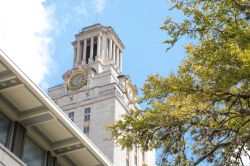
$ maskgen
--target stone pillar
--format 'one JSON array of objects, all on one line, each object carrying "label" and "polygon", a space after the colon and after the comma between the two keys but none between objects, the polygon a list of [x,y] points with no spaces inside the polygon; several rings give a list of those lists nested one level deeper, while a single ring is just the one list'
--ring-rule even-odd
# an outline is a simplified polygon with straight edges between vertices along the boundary
[{"label": "stone pillar", "polygon": [[102,37],[98,36],[97,41],[97,57],[100,58],[101,56],[101,38]]},{"label": "stone pillar", "polygon": [[86,57],[87,43],[87,39],[84,39],[84,43],[83,54],[83,59],[82,64],[86,64]]},{"label": "stone pillar", "polygon": [[93,50],[94,46],[93,48],[94,44],[94,39],[95,38],[91,37],[91,41],[90,52],[90,58],[89,62],[93,62]]},{"label": "stone pillar", "polygon": [[116,48],[116,53],[115,62],[118,68],[119,68],[119,47]]},{"label": "stone pillar", "polygon": [[76,65],[78,66],[80,64],[80,60],[81,48],[81,42],[79,41],[77,41],[77,52]]},{"label": "stone pillar", "polygon": [[119,58],[120,61],[119,62],[120,72],[122,72],[122,51],[120,51]]},{"label": "stone pillar", "polygon": [[102,37],[101,38],[101,56],[102,62],[105,62],[108,55],[107,52],[107,46],[108,48],[107,44],[107,40],[104,36]]},{"label": "stone pillar", "polygon": [[113,44],[113,50],[112,61],[114,64],[115,60],[116,48],[116,44],[114,42]]},{"label": "stone pillar", "polygon": [[113,59],[112,58],[112,39],[110,37],[109,42],[109,60]]}]

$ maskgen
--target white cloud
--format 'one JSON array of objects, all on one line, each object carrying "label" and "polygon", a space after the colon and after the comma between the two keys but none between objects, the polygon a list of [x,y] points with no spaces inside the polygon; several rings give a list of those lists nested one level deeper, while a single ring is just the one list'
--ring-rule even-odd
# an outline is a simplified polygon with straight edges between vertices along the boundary
[{"label": "white cloud", "polygon": [[74,17],[78,23],[85,25],[86,25],[87,19],[87,10],[86,6],[87,6],[85,1],[83,0],[82,0],[79,5],[77,5],[74,7],[73,8],[74,14],[75,12],[76,17]]},{"label": "white cloud", "polygon": [[41,85],[46,83],[43,82],[46,74],[49,72],[49,67],[51,63],[51,49],[52,39],[49,35],[53,29],[52,21],[49,20],[49,16],[51,13],[51,8],[43,6],[44,0],[0,0],[0,48],[32,79],[35,83]]},{"label": "white cloud", "polygon": [[106,0],[94,0],[93,3],[95,8],[98,13],[101,13],[104,9],[106,4]]},{"label": "white cloud", "polygon": [[74,11],[75,11],[77,15],[84,16],[88,15],[87,14],[85,6],[86,6],[85,3],[85,1],[81,1],[80,5],[78,5],[74,7]]}]

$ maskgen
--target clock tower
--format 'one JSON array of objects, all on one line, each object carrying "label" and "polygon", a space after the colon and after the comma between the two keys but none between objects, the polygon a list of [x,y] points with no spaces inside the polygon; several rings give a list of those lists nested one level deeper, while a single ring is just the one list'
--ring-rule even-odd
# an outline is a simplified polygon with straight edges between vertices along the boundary
[{"label": "clock tower", "polygon": [[107,157],[115,166],[139,166],[143,165],[154,166],[155,158],[155,151],[143,152],[135,147],[133,150],[122,150],[120,146],[116,145],[113,140],[108,139],[111,135],[106,129],[107,126],[112,124],[129,110],[139,106],[134,102],[137,94],[137,88],[131,81],[128,75],[124,75],[122,72],[122,53],[125,47],[121,40],[115,32],[112,27],[99,24],[95,24],[84,28],[75,36],[75,40],[72,44],[74,51],[73,65],[71,70],[66,71],[63,75],[64,82],[62,84],[49,88],[48,93],[52,99],[69,117],[78,127]]}]

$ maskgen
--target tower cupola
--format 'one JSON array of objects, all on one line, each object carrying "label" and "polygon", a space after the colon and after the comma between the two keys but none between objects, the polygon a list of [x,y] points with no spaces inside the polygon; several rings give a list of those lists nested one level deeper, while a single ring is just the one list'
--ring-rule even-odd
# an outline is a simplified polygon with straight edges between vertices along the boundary
[{"label": "tower cupola", "polygon": [[100,65],[113,65],[115,69],[116,69],[118,73],[121,73],[122,69],[122,54],[123,50],[125,47],[111,26],[103,26],[100,24],[96,24],[89,26],[82,29],[79,33],[75,35],[75,40],[72,44],[74,49],[74,59],[73,66],[74,68],[81,67],[86,67],[92,65],[94,64],[92,63],[100,63]]}]

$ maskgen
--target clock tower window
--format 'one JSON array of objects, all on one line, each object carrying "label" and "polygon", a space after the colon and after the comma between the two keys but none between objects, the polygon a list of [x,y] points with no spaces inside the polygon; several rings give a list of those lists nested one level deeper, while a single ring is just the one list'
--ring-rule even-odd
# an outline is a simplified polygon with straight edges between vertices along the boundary
[{"label": "clock tower window", "polygon": [[97,54],[97,37],[95,37],[94,40],[93,53],[93,60],[95,61]]},{"label": "clock tower window", "polygon": [[87,134],[85,135],[89,136],[90,124],[90,119],[91,109],[92,108],[88,107],[84,109],[84,124],[83,128],[84,126],[83,130],[84,134]]},{"label": "clock tower window", "polygon": [[84,128],[84,134],[88,135],[89,133],[89,126],[85,127]]},{"label": "clock tower window", "polygon": [[84,42],[82,40],[80,44],[81,49],[79,50],[81,50],[80,55],[80,61],[84,60],[83,59],[84,46]]},{"label": "clock tower window", "polygon": [[90,39],[87,39],[87,43],[86,56],[86,64],[90,63],[89,62],[90,55],[91,41]]},{"label": "clock tower window", "polygon": [[84,113],[84,120],[85,122],[90,121],[90,114],[91,110],[89,106],[88,108],[85,108]]}]

